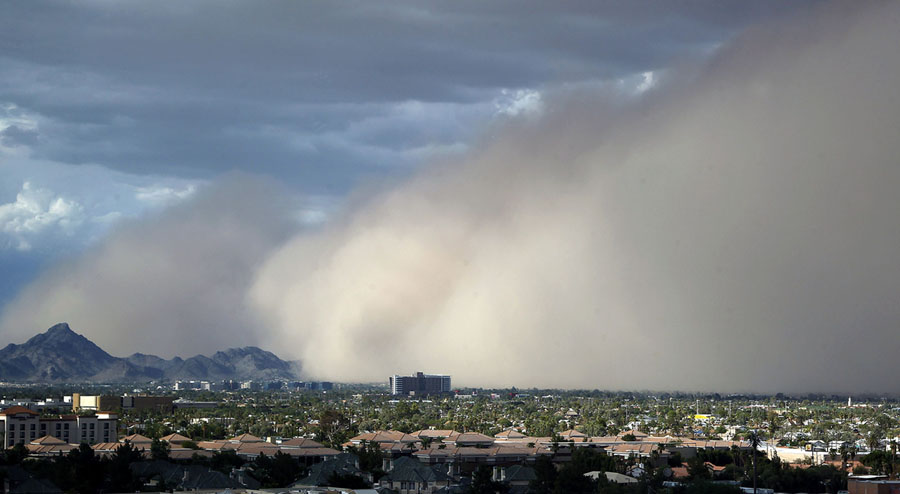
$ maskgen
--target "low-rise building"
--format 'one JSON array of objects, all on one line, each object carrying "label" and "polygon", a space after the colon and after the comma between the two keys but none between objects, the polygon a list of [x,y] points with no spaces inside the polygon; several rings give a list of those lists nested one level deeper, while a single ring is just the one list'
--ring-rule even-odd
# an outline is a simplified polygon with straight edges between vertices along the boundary
[{"label": "low-rise building", "polygon": [[90,416],[68,415],[42,417],[35,411],[23,407],[15,406],[0,412],[0,430],[4,446],[9,447],[19,444],[25,445],[45,436],[50,436],[68,443],[76,444],[81,443],[93,444],[100,442],[112,442],[116,440],[117,434],[117,414],[110,412],[99,412]]},{"label": "low-rise building", "polygon": [[105,410],[112,411],[125,409],[144,410],[155,410],[169,413],[173,411],[173,404],[174,398],[169,396],[128,395],[123,396],[105,395],[82,395],[78,393],[74,393],[71,397],[71,407],[74,412],[85,411],[98,411]]},{"label": "low-rise building", "polygon": [[390,463],[387,473],[379,481],[379,486],[403,494],[430,494],[450,487],[451,479],[444,468],[440,466],[428,466],[413,458],[405,456],[396,459]]},{"label": "low-rise building", "polygon": [[867,475],[857,477],[851,476],[848,480],[848,488],[849,494],[900,494],[900,481],[896,480],[889,480],[882,476]]}]

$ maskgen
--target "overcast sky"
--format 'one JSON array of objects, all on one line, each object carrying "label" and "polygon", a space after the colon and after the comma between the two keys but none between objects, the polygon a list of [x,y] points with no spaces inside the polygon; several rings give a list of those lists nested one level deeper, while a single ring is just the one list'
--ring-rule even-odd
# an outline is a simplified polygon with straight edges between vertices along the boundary
[{"label": "overcast sky", "polygon": [[[511,188],[530,198],[546,195],[557,222],[531,221],[521,250],[547,255],[536,239],[562,238],[597,221],[634,221],[612,255],[580,253],[580,269],[559,265],[558,277],[591,272],[586,263],[628,265],[619,249],[632,240],[635,254],[658,268],[626,288],[666,285],[683,266],[655,248],[660,239],[632,229],[662,221],[622,204],[654,204],[684,188],[628,195],[615,204],[582,203],[604,191],[607,201],[634,185],[629,178],[598,180],[583,167],[587,155],[602,163],[657,151],[659,164],[683,151],[658,142],[684,142],[728,128],[771,137],[763,124],[742,122],[736,112],[748,114],[779,98],[756,102],[747,94],[796,95],[798,78],[808,75],[809,99],[795,127],[809,130],[808,143],[845,133],[816,127],[834,114],[811,115],[835,101],[816,80],[835,71],[823,51],[804,51],[817,39],[829,39],[836,54],[846,46],[879,47],[876,40],[852,38],[853,29],[817,2],[707,1],[533,2],[529,1],[383,2],[204,1],[162,2],[88,0],[79,2],[0,2],[0,344],[19,341],[63,319],[119,356],[138,351],[164,354],[210,352],[208,335],[219,334],[221,345],[278,345],[284,357],[312,359],[303,341],[344,349],[432,325],[446,330],[471,318],[472,328],[524,322],[495,313],[478,316],[484,305],[459,302],[475,285],[512,293],[467,266],[489,259],[487,245],[519,236],[517,222],[534,213]],[[672,209],[673,222],[656,226],[721,239],[734,232],[732,224],[713,223],[697,231]],[[405,313],[383,301],[349,296],[361,286],[395,290]],[[514,365],[498,384],[566,384],[561,378],[542,381]],[[763,300],[747,296],[743,287],[732,296],[751,300],[732,309],[761,325]],[[529,332],[553,333],[552,315],[572,310],[554,307],[528,318]],[[599,307],[585,309],[570,336],[591,340]],[[681,302],[677,322],[709,338],[713,316],[689,318]],[[332,374],[347,380],[390,370],[377,364]],[[839,292],[808,296],[803,310],[816,310]],[[849,55],[861,71],[864,75],[880,71],[877,61]],[[784,175],[753,170],[746,178],[783,184]],[[668,175],[669,167],[651,171],[639,162],[640,181]],[[718,152],[715,144],[697,156],[684,156],[684,169]],[[698,191],[718,190],[726,197],[729,184],[696,181]],[[654,317],[622,325],[658,324],[673,314],[652,310]],[[617,293],[619,307],[635,308],[648,302]],[[800,319],[793,312],[767,329],[776,333]],[[428,239],[395,250],[382,239]],[[658,141],[639,141],[622,129],[657,134]],[[732,387],[764,389],[763,380],[740,380]],[[522,277],[533,257],[507,268]],[[650,375],[624,384],[654,388]],[[891,328],[896,314],[890,310],[876,325]],[[762,235],[781,235],[795,224],[787,222]],[[697,383],[705,388],[728,388],[727,380]],[[310,363],[307,368],[325,378],[327,365]],[[501,237],[485,240],[472,232],[484,228]],[[754,291],[784,280],[754,280]],[[605,290],[593,280],[583,280],[585,291]],[[824,61],[819,67],[801,64],[812,54]],[[530,287],[518,301],[543,298]],[[500,344],[517,334],[502,332],[490,343]],[[697,272],[713,267],[691,257]],[[819,225],[841,225],[838,214]],[[551,273],[544,287],[560,287]],[[302,298],[273,301],[288,292]],[[436,293],[420,294],[418,286],[430,286]],[[815,202],[783,205],[811,209]],[[594,206],[598,213],[572,220]],[[658,387],[678,387],[678,382],[660,381]],[[771,109],[784,122],[795,118]],[[652,341],[638,330],[635,341]],[[512,382],[517,372],[530,382]]]},{"label": "overcast sky", "polygon": [[546,90],[559,85],[621,84],[633,88],[684,57],[705,56],[749,23],[786,14],[779,2],[444,2],[429,4],[418,2],[115,2],[91,0],[82,2],[3,2],[0,22],[0,266],[5,275],[0,292],[0,304],[10,299],[48,261],[66,256],[103,236],[109,227],[184,199],[223,173],[236,170],[268,176],[287,184],[300,200],[298,215],[308,221],[321,221],[355,187],[364,182],[392,180],[433,161],[461,155],[498,120],[537,109]]}]

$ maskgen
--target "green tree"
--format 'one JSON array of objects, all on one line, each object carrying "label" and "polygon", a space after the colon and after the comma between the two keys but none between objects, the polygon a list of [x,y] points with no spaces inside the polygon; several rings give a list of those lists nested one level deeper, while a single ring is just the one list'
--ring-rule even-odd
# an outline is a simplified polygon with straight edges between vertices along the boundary
[{"label": "green tree", "polygon": [[752,456],[753,478],[753,484],[754,494],[757,494],[757,482],[758,478],[757,471],[757,452],[761,442],[761,438],[757,431],[753,430],[748,434],[747,439],[751,448]]},{"label": "green tree", "polygon": [[688,465],[688,472],[690,475],[692,481],[705,480],[711,479],[711,474],[705,463],[704,459],[699,455],[689,459],[687,463]]},{"label": "green tree", "polygon": [[359,459],[359,469],[365,472],[371,473],[376,481],[386,473],[382,470],[383,464],[383,456],[380,448],[377,443],[369,441],[363,441],[358,448],[355,446],[348,448],[348,452],[355,454]]},{"label": "green tree", "polygon": [[316,433],[316,439],[326,445],[331,447],[340,449],[342,443],[346,441],[349,437],[349,419],[342,413],[332,409],[329,409],[322,412],[319,417],[319,421]]},{"label": "green tree", "polygon": [[298,479],[302,471],[299,461],[284,453],[279,450],[276,454],[270,457],[264,454],[260,454],[252,463],[253,476],[261,483],[264,488],[275,488],[286,487]]},{"label": "green tree", "polygon": [[171,448],[169,443],[161,440],[157,438],[152,441],[150,450],[151,454],[151,458],[154,460],[168,460],[169,458]]},{"label": "green tree", "polygon": [[530,482],[529,489],[533,494],[552,494],[555,485],[557,476],[557,471],[551,459],[545,456],[541,456],[536,461],[534,465],[535,475],[535,479]]},{"label": "green tree", "polygon": [[17,443],[11,448],[5,450],[2,454],[4,460],[6,464],[15,465],[21,463],[28,455],[28,451],[23,444]]},{"label": "green tree", "polygon": [[73,470],[74,489],[79,493],[84,494],[93,493],[99,490],[104,478],[104,471],[101,459],[95,455],[94,451],[89,445],[82,443],[79,448],[71,450],[66,457]]},{"label": "green tree", "polygon": [[130,464],[142,459],[142,450],[138,450],[130,443],[127,442],[117,447],[109,462],[109,477],[110,487],[113,492],[130,492],[139,489],[140,485],[133,477],[130,468]]},{"label": "green tree", "polygon": [[471,483],[467,491],[470,494],[494,494],[507,491],[506,486],[498,482],[495,482],[492,477],[492,468],[487,465],[481,465],[473,474]]},{"label": "green tree", "polygon": [[239,468],[245,463],[243,459],[240,458],[234,450],[226,450],[214,453],[210,460],[210,467],[214,469],[227,474],[234,468]]}]

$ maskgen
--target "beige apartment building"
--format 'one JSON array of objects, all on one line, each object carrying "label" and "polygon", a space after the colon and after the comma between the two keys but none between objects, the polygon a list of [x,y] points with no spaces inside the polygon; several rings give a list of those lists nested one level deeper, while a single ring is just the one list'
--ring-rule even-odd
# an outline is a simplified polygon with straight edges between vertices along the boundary
[{"label": "beige apartment building", "polygon": [[14,406],[0,412],[0,439],[6,448],[19,444],[27,444],[45,436],[51,436],[70,444],[112,442],[117,441],[117,414],[109,412],[99,412],[91,416],[63,415],[48,417],[42,417],[36,412],[21,406]]}]

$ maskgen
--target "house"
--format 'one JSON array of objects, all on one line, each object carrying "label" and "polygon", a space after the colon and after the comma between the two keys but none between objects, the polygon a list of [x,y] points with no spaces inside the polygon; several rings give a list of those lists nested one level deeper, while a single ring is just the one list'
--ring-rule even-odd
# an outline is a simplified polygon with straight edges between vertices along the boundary
[{"label": "house", "polygon": [[661,455],[659,444],[635,442],[627,442],[613,445],[606,448],[607,454],[614,456],[629,458],[651,458],[654,454]]},{"label": "house", "polygon": [[191,439],[187,437],[177,433],[173,433],[166,436],[161,437],[160,440],[168,443],[173,446],[179,446],[185,442],[191,442]]},{"label": "house", "polygon": [[493,445],[494,439],[483,434],[472,432],[467,432],[446,438],[442,441],[444,444],[461,447],[487,447]]},{"label": "house", "polygon": [[501,473],[502,481],[512,486],[522,486],[527,487],[531,482],[537,478],[534,469],[530,467],[522,465],[515,465],[507,467],[502,467]]},{"label": "house", "polygon": [[439,466],[428,466],[411,457],[405,456],[396,459],[391,462],[390,470],[379,481],[379,486],[386,489],[390,489],[400,494],[432,494],[439,489],[450,486],[452,478]]},{"label": "house", "polygon": [[704,464],[708,471],[709,471],[713,478],[719,477],[721,475],[725,472],[726,468],[725,466],[719,466],[707,461]]},{"label": "house", "polygon": [[291,486],[291,488],[299,487],[320,486],[325,486],[329,485],[329,481],[334,475],[349,476],[358,476],[371,483],[371,478],[360,470],[358,457],[350,453],[341,453],[333,457],[320,463],[314,464],[310,469],[308,475]]},{"label": "house", "polygon": [[643,463],[639,463],[631,466],[626,469],[626,474],[632,477],[637,478],[641,478],[647,475],[647,471]]},{"label": "house", "polygon": [[495,440],[503,440],[505,441],[515,439],[522,439],[528,437],[515,429],[511,429],[495,434],[494,436]]},{"label": "house", "polygon": [[191,465],[183,466],[160,460],[135,462],[128,466],[134,476],[142,480],[145,485],[160,488],[183,490],[236,489],[246,488],[255,489],[259,488],[260,484],[257,480],[241,472],[234,472],[230,475],[199,465]]},{"label": "house", "polygon": [[147,437],[140,434],[132,434],[122,438],[121,443],[130,443],[138,449],[145,448],[149,449],[152,444],[153,440]]},{"label": "house", "polygon": [[566,441],[570,441],[587,442],[588,435],[574,429],[570,429],[559,434],[562,439]]},{"label": "house", "polygon": [[0,466],[0,478],[4,478],[2,486],[10,494],[41,493],[52,494],[61,493],[63,492],[48,480],[35,478],[20,466],[15,465],[13,466]]},{"label": "house", "polygon": [[25,445],[30,456],[58,456],[62,454],[66,454],[75,449],[78,449],[76,445],[66,443],[60,439],[52,436],[43,436]]},{"label": "house", "polygon": [[228,439],[229,442],[236,443],[260,443],[265,442],[260,438],[249,433],[245,433]]},{"label": "house", "polygon": [[622,474],[615,472],[611,472],[591,471],[584,474],[584,476],[588,477],[594,480],[598,480],[602,474],[610,482],[620,484],[629,484],[638,483],[638,480],[627,475]]},{"label": "house", "polygon": [[805,451],[811,451],[822,452],[826,451],[828,444],[821,440],[812,440],[807,442],[805,446]]},{"label": "house", "polygon": [[346,448],[352,446],[359,447],[365,442],[373,442],[378,444],[381,449],[397,449],[405,451],[411,450],[421,445],[421,441],[418,437],[398,431],[389,430],[385,431],[370,432],[357,435],[342,445]]},{"label": "house", "polygon": [[649,436],[648,434],[641,432],[637,430],[632,429],[623,432],[618,435],[619,440],[623,440],[624,437],[629,436],[633,436],[635,441],[641,441]]},{"label": "house", "polygon": [[304,448],[324,448],[324,445],[318,442],[311,439],[300,437],[283,440],[279,444],[282,449],[293,448],[303,449]]},{"label": "house", "polygon": [[428,429],[426,430],[421,430],[411,433],[411,436],[426,440],[442,440],[446,438],[459,435],[460,433],[454,430],[448,429],[444,430],[436,429]]}]

